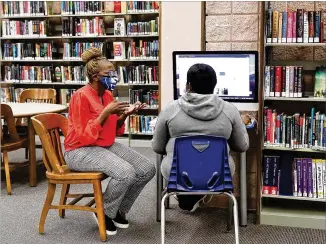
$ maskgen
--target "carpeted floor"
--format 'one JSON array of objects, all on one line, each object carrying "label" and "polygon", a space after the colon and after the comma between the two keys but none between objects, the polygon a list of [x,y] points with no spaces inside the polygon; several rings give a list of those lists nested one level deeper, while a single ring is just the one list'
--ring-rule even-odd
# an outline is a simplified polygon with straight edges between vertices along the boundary
[{"label": "carpeted floor", "polygon": [[[66,218],[62,220],[58,215],[58,211],[50,210],[46,223],[44,235],[38,234],[38,223],[45,196],[47,184],[44,178],[44,169],[40,168],[38,173],[39,177],[39,183],[37,187],[29,188],[27,174],[23,172],[12,172],[13,184],[13,195],[9,196],[6,193],[4,180],[2,176],[0,207],[1,218],[0,222],[1,244],[8,244],[55,244],[79,244],[100,243],[98,229],[90,213],[75,211],[67,211]],[[226,233],[226,210],[200,209],[191,215],[176,208],[167,211],[167,226],[166,243],[181,244],[201,243],[206,244],[234,244],[234,232]],[[160,224],[155,221],[156,214],[155,179],[153,179],[146,187],[136,202],[128,217],[131,223],[130,229],[119,230],[117,235],[109,238],[107,243],[118,244],[153,244],[160,243]],[[245,228],[240,228],[240,244],[319,244],[326,243],[326,231],[254,225],[253,215],[249,215],[249,225]],[[135,148],[141,153],[154,160],[155,156],[150,148]],[[85,192],[91,190],[91,187],[79,186],[71,189]],[[23,151],[10,155],[12,161],[23,156]],[[57,202],[61,188],[58,186],[55,200]],[[38,151],[38,158],[42,153]]]}]

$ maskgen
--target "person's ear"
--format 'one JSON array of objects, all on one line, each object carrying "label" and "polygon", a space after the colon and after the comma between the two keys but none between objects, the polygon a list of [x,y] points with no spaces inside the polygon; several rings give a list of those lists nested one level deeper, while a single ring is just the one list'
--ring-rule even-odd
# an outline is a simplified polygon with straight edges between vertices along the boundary
[{"label": "person's ear", "polygon": [[191,86],[188,82],[188,84],[186,84],[186,91],[189,92],[191,91]]}]

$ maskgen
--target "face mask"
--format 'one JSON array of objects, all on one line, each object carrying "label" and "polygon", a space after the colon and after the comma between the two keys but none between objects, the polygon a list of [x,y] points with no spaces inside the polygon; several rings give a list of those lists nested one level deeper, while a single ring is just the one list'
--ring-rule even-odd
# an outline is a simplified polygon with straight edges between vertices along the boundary
[{"label": "face mask", "polygon": [[112,91],[114,90],[116,85],[118,81],[118,78],[114,76],[102,76],[100,80],[101,84],[102,83],[106,90]]}]

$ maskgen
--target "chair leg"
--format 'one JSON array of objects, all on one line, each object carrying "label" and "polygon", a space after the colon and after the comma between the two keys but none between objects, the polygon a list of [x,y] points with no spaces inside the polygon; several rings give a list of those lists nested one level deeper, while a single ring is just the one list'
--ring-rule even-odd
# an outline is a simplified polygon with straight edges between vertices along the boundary
[{"label": "chair leg", "polygon": [[8,195],[11,195],[11,185],[10,174],[9,163],[8,154],[7,152],[3,152],[3,161],[5,169],[6,182],[6,186]]},{"label": "chair leg", "polygon": [[50,182],[48,182],[48,189],[46,198],[42,211],[39,224],[39,233],[44,233],[44,226],[47,215],[52,203],[54,196],[56,188],[56,184],[54,184]]},{"label": "chair leg", "polygon": [[96,211],[98,220],[100,236],[100,238],[102,241],[106,241],[107,240],[106,227],[104,211],[103,198],[103,196],[101,182],[100,180],[94,180],[93,183],[94,195],[96,207]]},{"label": "chair leg", "polygon": [[[60,201],[60,205],[65,205],[67,201],[67,197],[65,196],[69,193],[70,185],[71,184],[63,184],[62,187]],[[59,216],[62,218],[66,217],[65,216],[65,209],[59,209]]]},{"label": "chair leg", "polygon": [[227,193],[225,192],[224,194],[228,195],[230,199],[231,198],[233,202],[233,211],[234,221],[235,237],[235,244],[239,244],[239,229],[238,214],[238,210],[237,201],[233,194]]},{"label": "chair leg", "polygon": [[28,159],[28,148],[25,148],[25,159]]},{"label": "chair leg", "polygon": [[165,200],[171,196],[173,194],[168,194],[168,193],[164,195],[161,202],[161,244],[164,244],[165,242]]},{"label": "chair leg", "polygon": [[233,202],[229,197],[228,202],[228,212],[227,227],[227,232],[230,232],[232,228],[232,224],[233,220],[232,222],[233,210]]}]

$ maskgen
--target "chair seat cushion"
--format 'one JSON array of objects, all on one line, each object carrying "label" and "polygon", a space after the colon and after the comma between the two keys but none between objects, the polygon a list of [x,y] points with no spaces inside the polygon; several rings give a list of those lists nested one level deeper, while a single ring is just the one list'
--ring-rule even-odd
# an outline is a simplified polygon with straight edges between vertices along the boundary
[{"label": "chair seat cushion", "polygon": [[47,170],[46,174],[47,178],[55,180],[85,180],[100,179],[104,178],[103,179],[107,177],[104,173],[100,172],[66,172],[62,174],[52,172],[48,172]]}]

